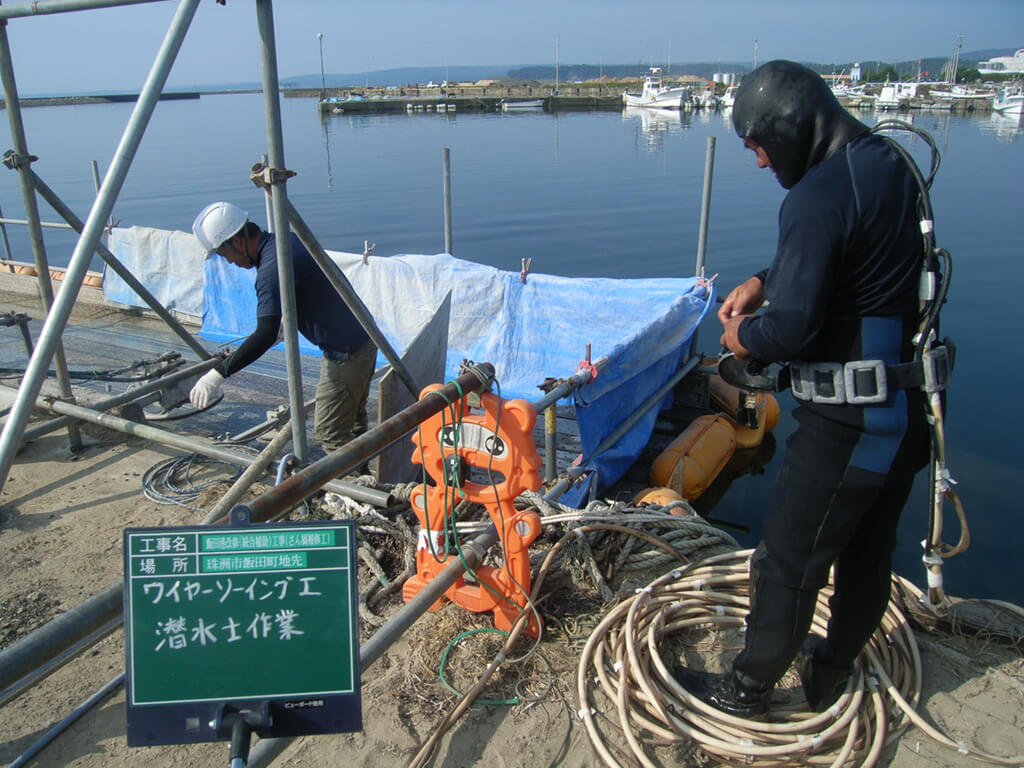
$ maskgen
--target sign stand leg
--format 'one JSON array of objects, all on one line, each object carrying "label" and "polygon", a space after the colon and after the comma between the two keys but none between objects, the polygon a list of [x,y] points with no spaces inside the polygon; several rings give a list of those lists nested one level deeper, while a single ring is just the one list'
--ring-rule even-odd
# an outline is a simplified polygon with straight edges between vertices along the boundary
[{"label": "sign stand leg", "polygon": [[219,735],[225,735],[229,730],[231,738],[229,757],[229,768],[245,768],[248,760],[252,733],[269,729],[272,724],[272,719],[270,715],[269,702],[264,702],[258,711],[246,709],[236,710],[228,704],[222,704],[218,709],[216,730]]}]

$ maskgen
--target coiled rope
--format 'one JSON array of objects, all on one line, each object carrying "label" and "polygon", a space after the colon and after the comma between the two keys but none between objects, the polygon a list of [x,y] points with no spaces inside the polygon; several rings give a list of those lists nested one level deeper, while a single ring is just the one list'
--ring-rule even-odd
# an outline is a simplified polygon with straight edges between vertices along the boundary
[{"label": "coiled rope", "polygon": [[[662,648],[672,636],[696,628],[739,629],[749,609],[748,576],[750,549],[712,557],[663,575],[611,610],[595,629],[582,652],[577,675],[579,715],[597,752],[608,767],[637,762],[644,766],[656,765],[648,753],[651,744],[692,746],[730,765],[874,766],[888,741],[896,738],[912,724],[940,744],[983,761],[1001,765],[1022,765],[1024,756],[998,757],[954,741],[923,720],[915,711],[921,697],[921,661],[911,626],[898,607],[900,583],[894,581],[894,595],[879,627],[861,653],[846,691],[828,711],[818,714],[808,711],[803,702],[770,707],[771,722],[733,717],[702,702],[680,686],[669,671],[675,661],[662,659]],[[812,627],[820,635],[826,634],[830,587],[820,590]],[[616,711],[617,723],[606,717],[601,721],[615,726],[626,743],[613,744],[598,723],[598,711]]]},{"label": "coiled rope", "polygon": [[[596,534],[612,534],[630,539],[638,539],[663,553],[677,564],[688,562],[691,558],[679,551],[681,541],[670,544],[642,529],[651,523],[673,526],[689,523],[690,531],[705,541],[705,548],[727,546],[732,537],[694,515],[694,519],[682,518],[656,507],[629,509],[623,505],[596,502],[581,510],[544,502],[540,495],[527,492],[516,499],[516,506],[535,503],[543,512],[542,524],[575,523],[546,553],[535,577],[529,602],[522,610],[500,651],[481,673],[476,682],[441,723],[410,763],[410,768],[424,768],[443,735],[468,708],[484,689],[489,679],[502,664],[525,660],[536,648],[514,660],[511,656],[513,646],[526,625],[526,620],[547,576],[562,560],[562,548],[574,543],[587,541]],[[606,522],[605,518],[611,518],[615,522]]]}]

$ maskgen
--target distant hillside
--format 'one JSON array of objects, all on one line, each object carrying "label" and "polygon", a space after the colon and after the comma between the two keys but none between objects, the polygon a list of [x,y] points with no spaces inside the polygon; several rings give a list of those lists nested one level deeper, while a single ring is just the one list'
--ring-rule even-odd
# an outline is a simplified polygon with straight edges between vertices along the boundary
[{"label": "distant hillside", "polygon": [[[439,83],[446,79],[454,81],[469,82],[485,79],[554,81],[556,77],[555,65],[446,65],[428,67],[408,67],[352,73],[326,73],[323,78],[328,88],[355,88],[365,86],[402,86],[412,84]],[[647,72],[650,66],[660,66],[669,75],[693,75],[711,80],[716,72],[742,74],[750,72],[752,61],[734,62],[637,63],[604,65],[582,64],[559,64],[558,79],[563,83],[596,79],[602,76],[617,78],[637,78]],[[179,85],[169,90],[205,92],[262,90],[261,81],[231,83]],[[961,52],[960,67],[975,67],[979,61],[1014,54],[1015,48],[1005,48]],[[319,73],[280,78],[281,89],[318,89],[322,86]],[[891,65],[900,74],[917,73],[918,59],[900,61],[859,61],[863,70],[875,70]],[[921,71],[935,77],[939,75],[950,56],[920,58]],[[804,63],[817,71],[824,73],[848,71],[854,62]]]},{"label": "distant hillside", "polygon": [[[554,81],[556,76],[555,64],[543,65],[467,65],[399,68],[351,73],[326,73],[324,79],[328,88],[351,88],[365,86],[424,84],[430,81],[439,83],[446,79],[469,82],[485,79]],[[750,71],[752,62],[748,61],[734,62],[707,62],[661,63],[641,62],[626,64],[559,64],[558,77],[561,82],[596,79],[602,75],[615,78],[640,78],[652,65],[659,66],[669,75],[692,75],[711,79],[716,72],[743,74]],[[258,80],[246,82],[178,85],[168,88],[169,92],[193,91],[200,92],[261,91],[262,83]],[[960,67],[975,67],[979,61],[999,56],[1013,55],[1015,48],[980,50],[960,53]],[[281,89],[318,89],[322,86],[319,73],[280,78]],[[918,59],[900,61],[859,61],[863,70],[875,70],[892,65],[899,74],[911,74],[917,71]],[[921,71],[937,77],[950,56],[920,58]],[[817,71],[824,73],[848,71],[854,62],[831,62],[827,63],[803,62]],[[103,91],[90,94],[30,94],[39,97],[100,95]]]},{"label": "distant hillside", "polygon": [[[715,73],[748,73],[752,67],[752,61],[740,62],[686,62],[682,63],[650,62],[622,65],[561,64],[558,69],[558,76],[561,82],[595,79],[602,75],[615,78],[640,77],[652,66],[660,66],[666,74],[681,75],[685,74],[712,79]],[[919,63],[922,72],[938,75],[951,57],[943,56],[899,61],[882,61],[860,60],[862,70],[876,70],[890,65],[900,74],[916,73]],[[554,65],[518,67],[510,70],[507,75],[510,79],[527,80],[554,81],[556,74]],[[963,67],[975,67],[979,61],[999,56],[1013,55],[1015,49],[990,49],[961,53],[959,65]],[[848,71],[855,62],[818,63],[805,61],[806,66],[823,73]]]}]

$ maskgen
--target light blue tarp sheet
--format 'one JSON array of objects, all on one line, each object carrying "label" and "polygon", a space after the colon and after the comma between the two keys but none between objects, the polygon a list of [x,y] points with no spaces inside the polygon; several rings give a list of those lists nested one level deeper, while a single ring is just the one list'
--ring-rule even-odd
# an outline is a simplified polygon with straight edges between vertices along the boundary
[{"label": "light blue tarp sheet", "polygon": [[[715,299],[713,293],[695,278],[614,279],[565,277],[533,273],[523,282],[518,272],[504,271],[441,254],[362,258],[360,254],[329,252],[372,313],[383,333],[400,355],[432,315],[449,290],[452,295],[446,378],[455,378],[463,360],[493,363],[501,395],[535,401],[544,394],[538,387],[546,378],[567,378],[577,371],[590,343],[592,361],[608,357],[598,377],[574,395],[586,473],[561,501],[573,504],[585,501],[592,483],[598,493],[622,477],[648,441],[660,407],[653,408],[612,450],[600,457],[592,457],[593,449],[677,370],[693,334]],[[255,271],[233,267],[220,258],[194,262],[194,254],[183,254],[189,269],[204,269],[202,338],[235,345],[255,328]],[[186,234],[147,229],[137,235],[151,245],[162,231],[168,243]],[[300,351],[316,356],[320,351],[300,337]],[[378,366],[387,363],[383,355],[378,355]]]},{"label": "light blue tarp sheet", "polygon": [[[113,228],[109,238],[108,247],[122,265],[128,269],[165,308],[191,317],[197,321],[203,316],[203,267],[204,253],[194,236],[190,233],[142,227]],[[140,307],[149,306],[112,270],[105,266],[103,281],[104,294],[109,299],[129,306]]]}]

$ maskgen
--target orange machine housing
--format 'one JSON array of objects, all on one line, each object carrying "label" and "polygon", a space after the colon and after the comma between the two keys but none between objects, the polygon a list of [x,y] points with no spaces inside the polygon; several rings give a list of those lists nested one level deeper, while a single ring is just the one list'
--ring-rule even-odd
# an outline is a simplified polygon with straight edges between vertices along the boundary
[{"label": "orange machine housing", "polygon": [[[408,602],[447,565],[452,554],[446,554],[446,520],[453,506],[463,499],[484,505],[498,531],[504,555],[504,567],[478,566],[473,575],[477,583],[467,583],[463,576],[444,594],[447,599],[473,612],[493,611],[497,628],[509,632],[527,603],[531,585],[528,547],[541,531],[540,516],[533,510],[516,511],[513,501],[523,490],[538,490],[541,485],[540,469],[541,463],[532,432],[537,416],[532,404],[522,399],[504,400],[488,392],[480,396],[482,412],[472,412],[464,399],[423,422],[413,441],[418,450],[414,451],[413,462],[422,464],[435,484],[417,486],[409,496],[421,526],[417,550],[417,573],[405,582],[402,596]],[[464,478],[470,467],[491,474],[496,482],[479,483]],[[525,632],[535,637],[542,631],[537,614],[532,614]],[[436,384],[424,388],[420,399],[428,397],[442,385]],[[430,610],[440,608],[440,599]]]}]

